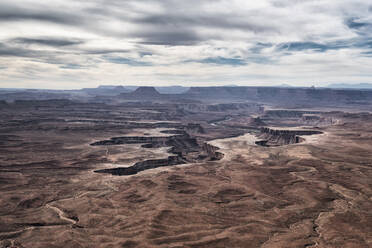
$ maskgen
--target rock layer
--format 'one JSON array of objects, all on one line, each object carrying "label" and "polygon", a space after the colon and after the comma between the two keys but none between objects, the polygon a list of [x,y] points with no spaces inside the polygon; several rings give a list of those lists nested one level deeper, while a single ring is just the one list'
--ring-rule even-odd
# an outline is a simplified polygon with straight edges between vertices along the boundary
[{"label": "rock layer", "polygon": [[141,161],[136,163],[132,166],[128,167],[122,167],[110,169],[96,170],[97,173],[109,173],[113,175],[132,175],[145,170],[191,162],[210,161],[218,160],[224,157],[222,153],[217,152],[218,148],[207,143],[203,143],[200,145],[196,138],[191,137],[190,135],[182,130],[168,130],[172,133],[182,133],[171,136],[158,136],[148,137],[137,136],[121,137],[115,137],[108,140],[99,141],[91,144],[92,146],[109,145],[136,144],[144,144],[141,146],[145,148],[168,147],[172,147],[167,151],[176,155],[163,159],[156,159]]},{"label": "rock layer", "polygon": [[321,131],[311,130],[292,130],[274,129],[266,127],[262,127],[260,131],[261,132],[259,136],[260,140],[256,142],[257,145],[266,146],[276,146],[292,144],[298,143],[302,141],[304,139],[299,136],[308,135],[321,134],[322,132]]}]

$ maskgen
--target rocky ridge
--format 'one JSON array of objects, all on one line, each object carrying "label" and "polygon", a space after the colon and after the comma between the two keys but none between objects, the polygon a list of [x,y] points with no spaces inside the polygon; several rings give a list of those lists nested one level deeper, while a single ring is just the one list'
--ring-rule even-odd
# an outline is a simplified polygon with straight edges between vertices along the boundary
[{"label": "rocky ridge", "polygon": [[[97,173],[109,173],[113,175],[133,175],[145,170],[161,167],[175,165],[179,164],[218,160],[222,158],[224,154],[217,152],[218,148],[204,142],[200,142],[195,138],[191,136],[186,132],[182,130],[166,130],[178,134],[170,136],[149,136],[151,137],[140,136],[114,137],[108,140],[99,141],[91,144],[93,146],[104,146],[128,144],[142,144],[141,146],[145,148],[172,147],[167,151],[175,155],[173,155],[163,159],[156,159],[141,161],[129,167],[123,167],[108,169],[96,170]],[[164,131],[164,133],[170,133],[165,131]]]},{"label": "rocky ridge", "polygon": [[300,143],[304,139],[300,136],[309,135],[319,134],[323,133],[321,131],[313,130],[292,130],[276,129],[265,127],[260,128],[260,133],[258,137],[261,139],[255,143],[258,145],[263,146],[276,146],[292,144]]}]

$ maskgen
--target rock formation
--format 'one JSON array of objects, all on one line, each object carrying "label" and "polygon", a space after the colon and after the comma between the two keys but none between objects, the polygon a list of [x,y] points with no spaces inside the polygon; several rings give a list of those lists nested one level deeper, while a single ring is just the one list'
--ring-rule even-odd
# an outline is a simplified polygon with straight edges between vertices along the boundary
[{"label": "rock formation", "polygon": [[103,173],[110,173],[114,175],[132,175],[142,171],[155,168],[180,164],[191,162],[209,161],[218,160],[224,157],[222,153],[217,152],[218,148],[206,143],[199,144],[196,138],[191,137],[188,133],[182,130],[169,130],[169,133],[180,133],[172,136],[155,136],[151,137],[141,136],[117,137],[112,138],[109,140],[98,141],[91,144],[93,146],[110,145],[133,144],[144,144],[141,146],[145,148],[166,147],[172,147],[167,151],[175,155],[164,159],[156,159],[141,161],[136,163],[132,166],[128,167],[98,170],[94,172]]},{"label": "rock formation", "polygon": [[161,94],[153,87],[139,87],[133,92],[128,93],[124,93],[120,94],[120,97],[124,99],[135,100],[154,100],[159,99],[166,96],[165,94]]},{"label": "rock formation", "polygon": [[259,136],[260,140],[255,142],[257,145],[266,146],[276,146],[292,144],[298,143],[302,141],[304,139],[299,136],[308,135],[321,134],[322,132],[314,130],[289,130],[275,129],[264,127],[259,131],[261,132]]}]

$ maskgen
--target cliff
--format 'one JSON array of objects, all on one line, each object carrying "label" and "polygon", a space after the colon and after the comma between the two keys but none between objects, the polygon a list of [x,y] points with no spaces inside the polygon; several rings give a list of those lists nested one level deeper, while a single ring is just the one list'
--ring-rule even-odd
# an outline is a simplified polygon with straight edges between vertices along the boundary
[{"label": "cliff", "polygon": [[121,98],[133,100],[150,100],[159,99],[167,95],[163,94],[165,95],[159,93],[154,87],[138,87],[135,91],[128,93],[121,93],[120,96]]},{"label": "cliff", "polygon": [[142,147],[146,148],[163,147],[172,147],[167,151],[175,155],[167,157],[169,158],[147,160],[138,162],[129,167],[122,167],[109,169],[97,170],[98,173],[109,173],[115,175],[132,175],[142,171],[159,167],[168,166],[192,162],[209,161],[218,160],[224,157],[222,153],[217,152],[218,148],[206,143],[200,144],[197,139],[191,136],[183,130],[170,130],[166,133],[177,133],[176,135],[170,136],[158,136],[148,137],[140,136],[118,137],[114,137],[108,140],[99,141],[91,144],[93,146],[131,144],[142,144]]},{"label": "cliff", "polygon": [[262,128],[261,128],[259,137],[261,140],[256,142],[257,145],[266,146],[276,146],[292,144],[298,143],[302,141],[304,139],[299,136],[321,134],[322,132],[314,130],[289,130],[275,129],[264,127]]}]

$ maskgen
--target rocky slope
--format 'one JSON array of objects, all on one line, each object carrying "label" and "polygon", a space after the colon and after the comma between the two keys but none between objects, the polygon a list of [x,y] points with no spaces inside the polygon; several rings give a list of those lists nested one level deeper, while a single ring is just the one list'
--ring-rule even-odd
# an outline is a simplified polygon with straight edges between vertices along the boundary
[{"label": "rocky slope", "polygon": [[145,170],[174,165],[187,163],[191,162],[212,161],[221,159],[224,154],[217,152],[218,148],[203,142],[199,142],[196,138],[192,137],[186,132],[182,130],[171,130],[171,133],[180,133],[172,136],[153,136],[149,137],[143,136],[117,137],[112,138],[109,140],[98,141],[91,144],[93,146],[107,146],[127,144],[142,144],[142,147],[147,148],[171,147],[167,152],[175,154],[164,159],[152,159],[138,162],[129,167],[123,167],[108,169],[97,170],[94,172],[103,173],[109,173],[113,175],[132,175]]},{"label": "rocky slope", "polygon": [[311,130],[294,130],[274,129],[266,127],[262,127],[264,128],[261,128],[259,136],[260,140],[256,142],[257,145],[266,146],[276,146],[292,144],[298,143],[302,141],[304,139],[299,136],[308,135],[321,134],[322,132],[321,131]]}]

